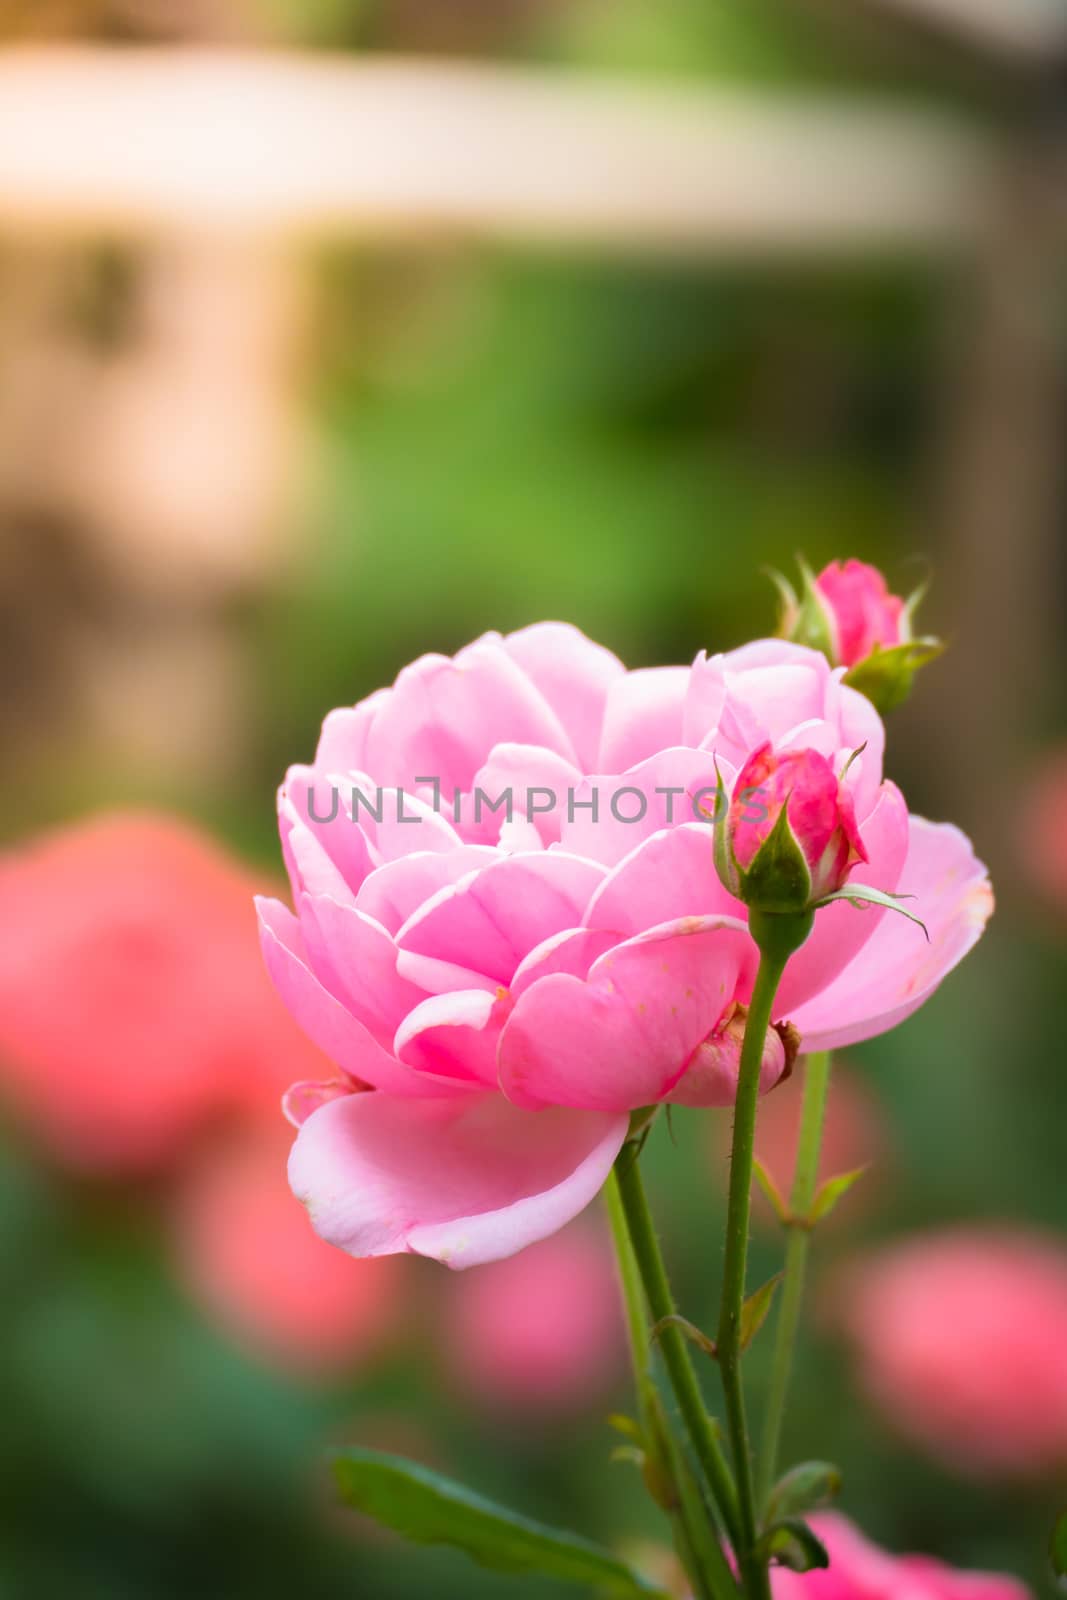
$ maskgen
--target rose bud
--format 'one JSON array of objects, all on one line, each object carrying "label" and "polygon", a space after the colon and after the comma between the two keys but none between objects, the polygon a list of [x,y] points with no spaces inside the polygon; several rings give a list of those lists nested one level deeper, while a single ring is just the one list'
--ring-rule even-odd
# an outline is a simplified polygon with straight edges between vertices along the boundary
[{"label": "rose bud", "polygon": [[775,752],[768,741],[753,752],[740,770],[728,805],[721,784],[715,834],[715,864],[720,878],[727,890],[747,905],[772,914],[804,913],[842,889],[855,862],[869,859],[858,832],[852,796],[825,756],[810,748]]},{"label": "rose bud", "polygon": [[917,669],[940,654],[945,646],[933,637],[915,638],[911,624],[926,587],[921,585],[907,600],[890,592],[883,574],[871,565],[852,559],[829,563],[817,577],[801,559],[802,592],[799,598],[786,579],[773,574],[783,600],[779,631],[782,637],[821,650],[834,667],[846,667],[845,682],[866,695],[883,715],[907,698]]}]

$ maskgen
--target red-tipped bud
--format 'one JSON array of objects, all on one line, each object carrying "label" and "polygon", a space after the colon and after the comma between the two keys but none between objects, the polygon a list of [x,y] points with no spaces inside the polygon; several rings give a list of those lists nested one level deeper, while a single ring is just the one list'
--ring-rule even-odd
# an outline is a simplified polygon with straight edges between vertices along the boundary
[{"label": "red-tipped bud", "polygon": [[810,748],[777,753],[768,742],[751,754],[738,776],[728,807],[722,795],[716,813],[724,819],[716,828],[715,855],[717,871],[726,888],[747,905],[771,913],[805,912],[842,888],[855,862],[868,860],[857,827],[851,795],[825,756]]}]

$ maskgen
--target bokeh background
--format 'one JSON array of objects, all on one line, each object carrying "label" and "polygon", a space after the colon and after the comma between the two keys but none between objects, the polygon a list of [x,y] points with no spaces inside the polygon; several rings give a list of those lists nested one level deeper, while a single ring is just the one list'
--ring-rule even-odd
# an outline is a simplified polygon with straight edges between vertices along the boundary
[{"label": "bokeh background", "polygon": [[[917,1018],[847,1055],[838,1166],[874,1165],[817,1240],[816,1307],[805,1335],[786,1449],[840,1462],[848,1512],[884,1543],[1016,1572],[1045,1592],[1045,1545],[1067,1478],[1044,1462],[1012,1476],[958,1470],[906,1440],[868,1396],[843,1333],[848,1267],[890,1241],[966,1220],[1032,1228],[1067,1257],[1062,999],[1067,971],[1067,779],[1056,781],[1065,699],[1065,16],[1057,0],[274,0],[4,0],[0,10],[0,707],[4,848],[114,808],[164,811],[208,841],[124,837],[92,831],[37,892],[4,895],[3,971],[49,969],[53,1012],[95,1017],[93,1039],[71,1026],[29,1088],[36,1034],[0,1044],[0,1594],[15,1597],[506,1597],[550,1592],[392,1543],[334,1507],[320,1457],[345,1439],[410,1452],[540,1516],[629,1544],[663,1537],[603,1419],[627,1394],[596,1218],[522,1270],[460,1278],[412,1260],[373,1270],[312,1254],[302,1212],[277,1184],[287,1141],[275,1111],[279,1080],[316,1071],[275,1015],[271,1043],[228,1044],[225,1072],[257,1085],[182,1123],[181,1136],[116,1152],[90,1142],[98,1074],[119,1097],[145,1090],[108,1031],[160,966],[189,1003],[145,1020],[144,1081],[179,1048],[200,1066],[262,1001],[248,891],[279,878],[272,794],[287,763],[310,757],[323,713],[385,684],[412,656],[547,616],[572,620],[636,666],[733,646],[774,627],[775,597],[762,569],[853,554],[881,565],[901,593],[933,577],[921,620],[952,643],[891,724],[890,765],[915,810],[965,825],[992,870],[1000,909],[982,946]],[[724,1113],[680,1116],[650,1147],[653,1190],[684,1308],[698,1322],[714,1308],[725,1163]],[[140,919],[128,966],[97,982],[93,954],[126,913]],[[796,1082],[779,1091],[769,1162],[785,1183]],[[229,956],[184,981],[189,948],[226,921]],[[776,1270],[781,1244],[763,1217],[752,1280]],[[1045,1378],[1009,1347],[998,1370],[1037,1394]],[[770,1350],[766,1337],[750,1356],[755,1386]],[[921,1314],[952,1317],[932,1291]]]}]

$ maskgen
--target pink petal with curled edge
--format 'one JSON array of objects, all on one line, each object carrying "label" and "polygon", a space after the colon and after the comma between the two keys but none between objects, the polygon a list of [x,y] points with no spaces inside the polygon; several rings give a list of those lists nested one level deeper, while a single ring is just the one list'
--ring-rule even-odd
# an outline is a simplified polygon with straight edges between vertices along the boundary
[{"label": "pink petal with curled edge", "polygon": [[393,785],[375,784],[366,774],[356,774],[353,807],[375,848],[382,863],[404,857],[413,852],[445,852],[455,850],[462,842],[450,820],[443,801],[441,810],[434,806],[432,796],[426,798]]},{"label": "pink petal with curled edge", "polygon": [[[568,794],[583,781],[579,769],[554,752],[536,747],[512,743],[504,743],[495,747],[474,780],[474,795],[468,809],[471,815],[464,831],[471,837],[503,840],[500,826],[523,819],[528,820],[536,831],[536,843],[546,845],[558,842],[567,812]],[[495,812],[489,810],[490,803],[500,806]],[[476,818],[480,808],[481,823]]]},{"label": "pink petal with curled edge", "polygon": [[512,1000],[505,990],[490,992],[476,989],[455,991],[430,997],[414,1008],[398,1027],[393,1046],[398,1058],[421,1071],[457,1078],[469,1078],[495,1088],[497,1081],[496,1051],[501,1028],[512,1008]]},{"label": "pink petal with curled edge", "polygon": [[351,905],[342,905],[328,896],[311,897],[302,895],[298,907],[304,946],[311,968],[329,990],[343,1000],[354,1017],[366,1026],[384,1048],[391,1050],[392,1037],[402,1017],[424,997],[420,989],[400,976],[397,969],[397,948],[392,937],[380,924]]},{"label": "pink petal with curled edge", "polygon": [[256,897],[261,943],[267,969],[282,1001],[304,1033],[349,1076],[399,1096],[452,1093],[458,1087],[443,1079],[423,1076],[395,1059],[319,980],[308,966],[297,919],[278,901]]},{"label": "pink petal with curled edge", "polygon": [[414,912],[441,889],[455,882],[477,868],[499,858],[499,852],[492,847],[467,845],[444,852],[419,851],[384,863],[369,874],[362,884],[356,897],[357,908],[377,921],[391,933],[395,933]]},{"label": "pink petal with curled edge", "polygon": [[[378,859],[367,835],[352,816],[351,782],[326,770],[295,766],[290,768],[279,796],[279,818],[284,846],[288,837],[287,862],[292,855],[302,887],[314,892],[333,893],[337,898],[350,899]],[[294,881],[294,900],[299,892]],[[333,873],[339,882],[330,881]]]},{"label": "pink petal with curled edge", "polygon": [[545,622],[506,635],[502,647],[521,666],[547,700],[570,737],[580,765],[587,770],[596,764],[607,698],[611,685],[625,676],[625,668],[616,656],[567,623]]},{"label": "pink petal with curled edge", "polygon": [[501,1086],[508,1098],[521,1105],[554,1104],[617,1111],[637,1108],[668,1097],[699,1046],[714,1031],[732,1001],[749,999],[757,954],[744,926],[733,919],[692,917],[655,928],[611,949],[594,963],[585,982],[563,972],[546,976],[524,991],[504,1029],[498,1053]]},{"label": "pink petal with curled edge", "polygon": [[898,892],[913,894],[902,907],[924,922],[929,933],[928,944],[920,927],[905,917],[888,909],[857,955],[832,982],[790,1014],[801,1033],[804,1053],[844,1046],[887,1032],[914,1012],[978,940],[993,908],[992,892],[984,866],[976,858],[969,840],[954,826],[911,817],[908,856],[900,875]]},{"label": "pink petal with curled edge", "polygon": [[505,1257],[552,1233],[585,1208],[601,1187],[628,1132],[628,1117],[555,1108],[539,1113],[521,1111],[493,1092],[449,1100],[399,1101],[382,1094],[354,1095],[323,1106],[304,1123],[293,1146],[289,1167],[291,1187],[306,1206],[319,1236],[357,1257],[411,1251],[462,1268]]},{"label": "pink petal with curled edge", "polygon": [[691,670],[683,667],[657,667],[629,672],[610,687],[605,708],[603,730],[596,765],[607,774],[623,772],[664,749],[681,744],[683,711]]},{"label": "pink petal with curled edge", "polygon": [[499,987],[498,981],[459,963],[440,959],[400,948],[398,952],[397,969],[401,977],[416,985],[427,995],[444,994],[465,990],[478,989],[494,994]]},{"label": "pink petal with curled edge", "polygon": [[332,1100],[344,1097],[365,1088],[346,1079],[322,1080],[305,1080],[292,1084],[282,1096],[282,1113],[294,1128],[299,1128],[316,1109]]},{"label": "pink petal with curled edge", "polygon": [[509,986],[509,991],[515,999],[539,979],[554,973],[562,972],[584,979],[597,959],[620,942],[620,935],[613,931],[576,928],[554,935],[533,949],[518,966]]},{"label": "pink petal with curled edge", "polygon": [[472,968],[499,983],[507,983],[528,951],[554,933],[579,924],[590,897],[605,873],[599,865],[559,851],[506,857],[442,891],[416,913],[397,933],[397,943],[403,950]]}]

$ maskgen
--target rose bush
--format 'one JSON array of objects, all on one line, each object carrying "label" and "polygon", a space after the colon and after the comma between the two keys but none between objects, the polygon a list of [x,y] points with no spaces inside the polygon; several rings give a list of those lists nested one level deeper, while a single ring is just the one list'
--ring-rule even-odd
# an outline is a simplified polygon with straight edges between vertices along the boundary
[{"label": "rose bush", "polygon": [[979,937],[992,903],[986,873],[960,831],[909,816],[899,790],[882,779],[883,728],[877,712],[816,651],[775,639],[682,666],[632,671],[569,625],[550,623],[479,639],[452,659],[430,654],[403,670],[392,687],[327,717],[313,765],[291,767],[279,796],[280,831],[295,907],[260,901],[263,950],[275,984],[294,1017],[340,1069],[335,1083],[298,1085],[288,1102],[298,1129],[289,1175],[321,1236],[358,1256],[412,1250],[462,1267],[505,1256],[557,1229],[595,1196],[624,1141],[632,1109],[663,1101],[702,1106],[730,1104],[758,956],[739,904],[718,881],[713,860],[711,817],[719,772],[728,791],[753,751],[812,752],[831,765],[847,795],[869,887],[909,895],[930,936],[883,908],[836,904],[818,912],[814,933],[788,963],[763,1055],[761,1089],[770,1090],[789,1068],[794,1026],[808,1052],[869,1038],[910,1016]]}]

